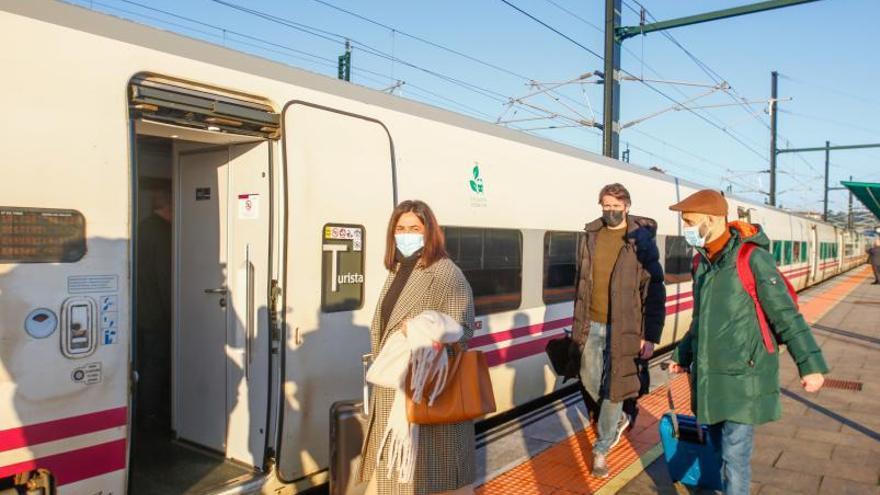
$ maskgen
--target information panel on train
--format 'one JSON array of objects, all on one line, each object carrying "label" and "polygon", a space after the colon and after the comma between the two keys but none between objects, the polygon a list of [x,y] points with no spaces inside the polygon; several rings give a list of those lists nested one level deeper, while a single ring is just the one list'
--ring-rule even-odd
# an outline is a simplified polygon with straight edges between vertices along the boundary
[{"label": "information panel on train", "polygon": [[365,231],[364,226],[344,224],[326,224],[322,231],[322,312],[329,312],[348,311],[358,309],[362,306],[364,295],[364,247]]},{"label": "information panel on train", "polygon": [[0,206],[0,263],[44,263],[59,262],[66,263],[79,261],[86,254],[86,224],[84,216],[79,211],[64,209],[14,207]]}]

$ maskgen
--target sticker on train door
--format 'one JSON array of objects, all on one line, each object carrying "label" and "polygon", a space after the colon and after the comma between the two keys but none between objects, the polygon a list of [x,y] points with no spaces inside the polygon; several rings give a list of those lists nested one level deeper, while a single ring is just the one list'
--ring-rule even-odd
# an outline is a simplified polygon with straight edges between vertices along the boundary
[{"label": "sticker on train door", "polygon": [[240,219],[255,219],[259,218],[259,194],[240,194],[238,197],[238,210]]},{"label": "sticker on train door", "polygon": [[323,229],[322,236],[322,311],[326,313],[344,311],[351,311],[362,307],[364,298],[364,252],[365,230],[363,226],[343,224],[326,224]]}]

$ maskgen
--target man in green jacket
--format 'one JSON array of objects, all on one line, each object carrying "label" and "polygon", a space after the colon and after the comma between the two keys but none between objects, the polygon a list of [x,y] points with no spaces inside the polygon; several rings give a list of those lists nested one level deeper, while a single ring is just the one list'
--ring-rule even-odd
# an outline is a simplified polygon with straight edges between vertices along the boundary
[{"label": "man in green jacket", "polygon": [[754,426],[779,419],[781,415],[778,352],[771,353],[765,348],[754,302],[741,283],[736,266],[738,250],[747,242],[759,246],[750,256],[750,267],[756,281],[758,298],[777,342],[786,345],[798,368],[803,388],[809,393],[821,389],[828,368],[809,327],[795,305],[776,266],[774,258],[768,250],[769,240],[759,227],[743,222],[727,222],[728,204],[718,191],[701,190],[669,208],[682,214],[684,238],[700,253],[700,262],[694,275],[694,305],[691,328],[675,350],[671,370],[680,373],[690,371],[692,375],[692,407],[699,423],[709,425],[716,435],[720,429],[724,494],[729,495],[748,495],[750,485],[750,460],[753,442]]}]

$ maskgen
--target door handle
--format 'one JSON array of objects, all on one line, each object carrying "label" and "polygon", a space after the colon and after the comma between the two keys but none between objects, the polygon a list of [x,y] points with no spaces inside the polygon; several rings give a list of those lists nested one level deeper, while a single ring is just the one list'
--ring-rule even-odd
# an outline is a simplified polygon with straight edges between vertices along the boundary
[{"label": "door handle", "polygon": [[217,288],[212,288],[204,289],[204,293],[209,294],[214,294],[225,295],[228,293],[228,289],[225,287],[221,287]]}]

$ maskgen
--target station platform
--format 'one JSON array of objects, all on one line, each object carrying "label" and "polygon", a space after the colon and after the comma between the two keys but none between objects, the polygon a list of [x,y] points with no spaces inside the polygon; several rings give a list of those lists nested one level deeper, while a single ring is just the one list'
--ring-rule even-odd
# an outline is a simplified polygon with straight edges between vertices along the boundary
[{"label": "station platform", "polygon": [[[757,427],[752,461],[753,477],[752,494],[880,494],[880,353],[880,286],[872,285],[871,267],[863,266],[800,294],[800,309],[812,327],[831,370],[824,387],[817,395],[803,392],[792,359],[782,355],[780,372],[783,412],[782,420]],[[680,375],[670,379],[666,373],[652,367],[652,392],[640,399],[640,413],[636,424],[608,455],[610,477],[601,479],[590,476],[591,447],[596,437],[578,393],[538,410],[478,439],[478,485],[477,495],[658,494],[689,493],[674,485],[668,475],[659,442],[658,420],[668,409],[666,390],[671,387],[679,412],[687,412],[690,394],[686,376]]]}]

